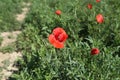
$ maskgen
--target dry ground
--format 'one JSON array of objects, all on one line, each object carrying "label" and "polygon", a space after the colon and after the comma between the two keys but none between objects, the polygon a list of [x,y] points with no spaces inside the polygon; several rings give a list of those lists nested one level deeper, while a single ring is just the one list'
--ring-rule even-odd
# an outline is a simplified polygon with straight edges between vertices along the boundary
[{"label": "dry ground", "polygon": [[[0,52],[0,80],[7,80],[8,78],[12,73],[14,71],[18,70],[17,67],[13,66],[15,61],[19,58],[23,57],[22,56],[21,52],[16,52],[8,53],[4,53]],[[0,35],[3,39],[2,44],[1,42],[0,48],[5,47],[9,45],[14,43],[16,41],[17,35],[18,35],[22,32],[20,31],[15,31],[11,32],[4,32],[0,34]],[[17,14],[16,16],[16,20],[20,21],[18,22],[23,22],[25,18],[27,13],[29,10],[29,8],[28,7],[32,4],[28,3],[24,3],[22,4],[26,6],[21,10],[24,11],[20,14]],[[12,36],[12,38],[8,38],[11,36]]]}]

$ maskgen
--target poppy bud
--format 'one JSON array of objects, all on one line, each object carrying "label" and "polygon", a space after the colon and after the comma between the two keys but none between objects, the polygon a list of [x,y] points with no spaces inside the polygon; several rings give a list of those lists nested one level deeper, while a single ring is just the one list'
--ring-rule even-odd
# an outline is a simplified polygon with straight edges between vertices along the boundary
[{"label": "poppy bud", "polygon": [[104,18],[103,18],[102,14],[98,14],[96,17],[97,22],[99,23],[103,23],[104,22]]},{"label": "poppy bud", "polygon": [[91,53],[91,55],[95,55],[100,53],[98,52],[100,52],[98,48],[92,48]]},{"label": "poppy bud", "polygon": [[58,15],[61,15],[61,11],[60,10],[56,10],[56,12],[54,12]]},{"label": "poppy bud", "polygon": [[96,0],[96,2],[100,2],[100,0]]},{"label": "poppy bud", "polygon": [[92,4],[88,4],[87,7],[90,9],[92,9]]}]

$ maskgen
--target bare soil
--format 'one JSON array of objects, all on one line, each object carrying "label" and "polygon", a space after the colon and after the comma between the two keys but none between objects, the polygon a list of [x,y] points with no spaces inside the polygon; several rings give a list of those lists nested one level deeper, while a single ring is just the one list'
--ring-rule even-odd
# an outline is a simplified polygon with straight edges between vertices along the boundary
[{"label": "bare soil", "polygon": [[[19,58],[23,57],[22,56],[21,52],[16,52],[8,53],[4,53],[0,52],[0,80],[8,80],[8,78],[13,72],[14,71],[18,70],[19,69],[15,66],[13,66],[15,61]],[[1,42],[0,48],[1,48],[14,43],[16,41],[17,37],[21,32],[22,31],[15,31],[11,32],[4,32],[0,34],[0,35],[3,39],[2,44]],[[28,7],[32,4],[28,3],[23,3],[23,5],[27,6],[22,9],[23,12],[21,14],[17,14],[16,16],[16,20],[20,21],[18,22],[23,22],[25,18],[27,13],[28,13],[29,9]]]},{"label": "bare soil", "polygon": [[16,19],[17,20],[20,22],[21,22],[25,19],[26,15],[29,10],[29,8],[28,7],[32,4],[30,3],[23,3],[23,5],[27,6],[22,9],[23,12],[20,14],[15,15],[17,16]]},{"label": "bare soil", "polygon": [[[19,58],[23,56],[22,55],[20,52],[4,53],[0,52],[0,63],[1,73],[0,71],[1,80],[5,80],[11,75],[13,71],[17,70],[18,69],[14,66],[13,66],[15,61],[16,61],[19,56]],[[14,42],[16,41],[17,35],[21,33],[21,31],[16,31],[12,32],[5,32],[1,33],[1,36],[3,39],[2,43],[0,47],[1,48],[13,43]],[[12,38],[8,38],[11,36],[12,36]]]}]

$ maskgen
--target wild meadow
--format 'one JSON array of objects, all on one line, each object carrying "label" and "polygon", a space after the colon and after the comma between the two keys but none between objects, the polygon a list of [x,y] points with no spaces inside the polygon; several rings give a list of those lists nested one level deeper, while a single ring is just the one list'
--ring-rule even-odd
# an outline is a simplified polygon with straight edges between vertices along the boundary
[{"label": "wild meadow", "polygon": [[[10,80],[120,80],[120,13],[120,1],[118,0],[35,0],[31,1],[32,5],[31,4],[30,10],[24,22],[22,23],[21,28],[22,32],[19,36],[16,43],[17,49],[17,51],[21,51],[23,56],[21,60],[20,58],[16,64],[16,65],[19,69],[19,71],[13,73],[13,74],[10,78]],[[1,30],[3,28],[1,27],[0,27]],[[8,24],[10,20],[8,20]],[[0,21],[1,23],[1,18]]]}]

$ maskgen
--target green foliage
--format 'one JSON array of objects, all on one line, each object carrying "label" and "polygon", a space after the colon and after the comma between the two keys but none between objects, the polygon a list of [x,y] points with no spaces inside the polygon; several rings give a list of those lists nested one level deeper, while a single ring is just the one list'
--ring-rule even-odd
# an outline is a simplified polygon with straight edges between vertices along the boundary
[{"label": "green foliage", "polygon": [[1,62],[4,64],[3,69],[7,69],[7,68],[10,64],[10,63],[9,59],[7,59]]},{"label": "green foliage", "polygon": [[22,10],[21,9],[22,5],[22,1],[20,0],[0,0],[0,32],[3,31],[1,32],[6,31],[10,31],[20,29],[20,25],[19,24],[16,20],[16,15],[15,17],[16,14],[21,12]]},{"label": "green foliage", "polygon": [[4,47],[2,47],[0,48],[0,52],[5,53],[10,53],[15,51],[16,50],[16,46],[15,45],[17,44],[13,43]]},{"label": "green foliage", "polygon": [[0,35],[0,46],[1,44],[3,40],[3,39]]},{"label": "green foliage", "polygon": [[[22,51],[23,55],[23,59],[19,60],[18,62],[19,72],[16,73],[12,75],[10,79],[13,80],[119,80],[120,78],[119,73],[120,75],[120,54],[120,39],[119,41],[120,36],[120,32],[119,21],[120,21],[118,13],[120,12],[119,6],[120,2],[117,0],[116,1],[112,0],[111,1],[107,0],[103,0],[99,3],[94,2],[96,1],[88,0],[54,0],[34,0],[30,12],[23,25],[23,32],[18,38],[17,44],[18,50]],[[58,26],[64,28],[69,37],[67,41],[64,49],[55,49],[48,41],[48,37],[52,30]],[[104,18],[104,23],[100,24],[97,23],[95,18],[98,13],[99,15],[99,13],[103,14]],[[96,47],[100,49],[100,54],[96,55],[90,55],[91,48],[94,48],[92,47]],[[56,9],[60,9],[63,13],[59,16],[54,13]],[[93,5],[93,9],[90,10],[86,7],[89,2]],[[115,3],[112,6],[111,3]]]}]

